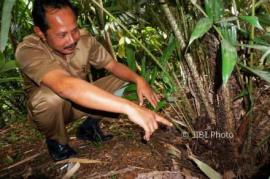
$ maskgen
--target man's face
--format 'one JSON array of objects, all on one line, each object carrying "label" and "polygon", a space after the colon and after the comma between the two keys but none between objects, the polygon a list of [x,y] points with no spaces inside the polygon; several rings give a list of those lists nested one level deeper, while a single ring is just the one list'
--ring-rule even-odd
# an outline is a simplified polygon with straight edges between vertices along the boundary
[{"label": "man's face", "polygon": [[64,8],[58,9],[49,9],[51,8],[46,9],[46,19],[49,26],[49,28],[45,34],[45,38],[47,42],[50,47],[58,52],[63,55],[67,55],[72,53],[75,51],[76,45],[80,37],[79,29],[76,22],[76,18],[72,10],[68,7]]}]

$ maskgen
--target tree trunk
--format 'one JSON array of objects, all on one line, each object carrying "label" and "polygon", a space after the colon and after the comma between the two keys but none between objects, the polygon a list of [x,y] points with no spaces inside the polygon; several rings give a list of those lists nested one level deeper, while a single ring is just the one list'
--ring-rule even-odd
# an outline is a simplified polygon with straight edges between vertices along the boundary
[{"label": "tree trunk", "polygon": [[[207,96],[202,83],[200,80],[199,74],[197,70],[196,66],[192,57],[190,53],[187,53],[185,56],[186,62],[194,80],[197,87],[202,100],[206,110],[209,118],[210,118],[212,124],[216,125],[216,121],[214,112],[213,108],[210,103],[210,100]],[[182,34],[178,27],[177,23],[174,16],[172,14],[165,0],[159,0],[161,4],[161,6],[169,22],[178,41],[179,41],[180,47],[182,51],[186,48],[186,44],[185,42]]]},{"label": "tree trunk", "polygon": [[[114,51],[112,45],[109,32],[105,31],[105,29],[104,14],[102,8],[96,7],[96,8],[98,15],[100,27],[101,30],[102,28],[103,33],[103,37],[106,44],[105,44],[107,48],[106,48],[115,60],[116,60],[116,56]],[[103,3],[102,0],[97,0],[97,2],[101,5],[99,6],[103,7]]]}]

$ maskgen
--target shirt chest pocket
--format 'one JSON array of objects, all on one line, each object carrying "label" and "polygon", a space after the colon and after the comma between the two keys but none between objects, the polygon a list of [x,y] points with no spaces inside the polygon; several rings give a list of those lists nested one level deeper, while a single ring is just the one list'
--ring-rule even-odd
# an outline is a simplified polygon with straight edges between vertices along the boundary
[{"label": "shirt chest pocket", "polygon": [[82,79],[86,80],[88,79],[88,75],[90,72],[90,65],[87,61],[86,58],[76,58],[71,60],[69,66],[69,70],[71,74]]}]

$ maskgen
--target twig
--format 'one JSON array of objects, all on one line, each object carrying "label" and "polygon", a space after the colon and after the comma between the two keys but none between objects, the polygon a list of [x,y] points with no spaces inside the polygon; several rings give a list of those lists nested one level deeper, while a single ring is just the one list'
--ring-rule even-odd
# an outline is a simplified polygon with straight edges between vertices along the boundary
[{"label": "twig", "polygon": [[1,170],[1,171],[8,170],[15,167],[20,165],[31,160],[32,160],[37,157],[44,153],[44,151],[41,152],[36,154],[35,154],[23,160],[16,163]]},{"label": "twig", "polygon": [[108,177],[121,174],[126,173],[132,171],[136,169],[146,169],[144,168],[133,166],[127,166],[129,167],[118,170],[117,171],[113,170],[105,174],[101,174],[89,176],[86,176],[84,177],[94,179],[104,177]]}]

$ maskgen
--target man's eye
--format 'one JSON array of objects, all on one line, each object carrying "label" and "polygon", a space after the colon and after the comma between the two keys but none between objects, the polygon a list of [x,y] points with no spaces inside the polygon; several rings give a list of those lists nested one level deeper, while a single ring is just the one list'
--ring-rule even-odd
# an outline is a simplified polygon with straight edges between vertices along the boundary
[{"label": "man's eye", "polygon": [[65,34],[59,34],[58,37],[63,38],[67,35]]},{"label": "man's eye", "polygon": [[79,32],[79,29],[77,28],[73,30],[72,33],[76,33]]}]

